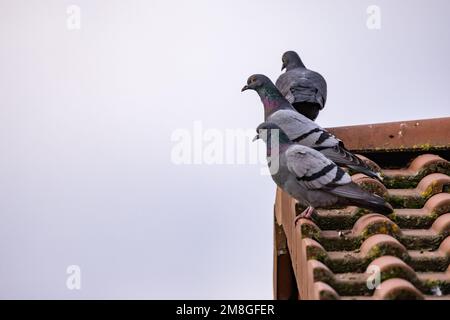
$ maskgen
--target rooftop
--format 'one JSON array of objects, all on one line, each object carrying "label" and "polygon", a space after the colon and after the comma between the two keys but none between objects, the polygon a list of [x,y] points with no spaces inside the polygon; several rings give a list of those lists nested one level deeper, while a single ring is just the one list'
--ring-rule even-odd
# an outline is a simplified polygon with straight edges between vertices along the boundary
[{"label": "rooftop", "polygon": [[[450,135],[450,118],[446,118],[335,128],[328,129],[344,142],[347,148],[360,155],[370,164],[380,169],[384,178],[382,183],[361,174],[352,174],[352,179],[363,187],[385,197],[395,209],[393,214],[385,216],[354,207],[321,210],[310,220],[295,218],[303,210],[295,200],[281,190],[277,189],[275,205],[274,295],[276,299],[450,299]],[[375,289],[378,280],[380,285]]]}]

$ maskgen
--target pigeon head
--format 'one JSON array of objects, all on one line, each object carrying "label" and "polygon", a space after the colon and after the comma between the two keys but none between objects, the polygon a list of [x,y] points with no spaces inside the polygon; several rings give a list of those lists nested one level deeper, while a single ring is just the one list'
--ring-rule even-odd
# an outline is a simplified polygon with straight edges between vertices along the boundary
[{"label": "pigeon head", "polygon": [[284,131],[277,125],[273,123],[269,122],[264,122],[259,125],[256,130],[257,134],[254,138],[253,141],[260,139],[267,143],[271,141],[273,136],[275,138],[277,137],[274,135],[278,135],[278,140],[280,144],[289,144],[291,141]]},{"label": "pigeon head", "polygon": [[274,86],[272,82],[267,76],[260,74],[257,74],[250,76],[247,81],[247,85],[246,85],[242,88],[241,92],[248,90],[254,90],[258,92],[262,89],[265,88]]},{"label": "pigeon head", "polygon": [[265,118],[274,112],[281,109],[292,109],[292,107],[275,85],[266,75],[256,74],[249,77],[246,85],[242,89],[241,91],[252,90],[256,91],[261,99],[264,107]]},{"label": "pigeon head", "polygon": [[282,59],[282,66],[281,70],[283,71],[285,69],[288,71],[295,68],[301,67],[305,67],[301,59],[298,54],[294,51],[288,51],[283,54]]}]

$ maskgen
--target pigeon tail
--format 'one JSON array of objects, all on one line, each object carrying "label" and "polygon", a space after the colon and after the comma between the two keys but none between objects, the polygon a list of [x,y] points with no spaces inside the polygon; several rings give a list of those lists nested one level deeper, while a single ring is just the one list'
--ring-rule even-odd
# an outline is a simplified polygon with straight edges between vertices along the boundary
[{"label": "pigeon tail", "polygon": [[352,204],[362,208],[367,209],[371,211],[385,215],[387,215],[393,213],[393,209],[391,205],[388,203],[382,198],[378,196],[374,195],[372,195],[373,198],[369,200],[370,199],[352,199],[350,200],[350,204]]},{"label": "pigeon tail", "polygon": [[353,205],[386,215],[392,213],[393,209],[391,205],[385,201],[382,197],[373,194],[365,190],[361,189],[356,183],[352,182],[352,183],[342,186],[331,188],[328,192],[335,195],[344,198],[340,201],[345,205]]}]

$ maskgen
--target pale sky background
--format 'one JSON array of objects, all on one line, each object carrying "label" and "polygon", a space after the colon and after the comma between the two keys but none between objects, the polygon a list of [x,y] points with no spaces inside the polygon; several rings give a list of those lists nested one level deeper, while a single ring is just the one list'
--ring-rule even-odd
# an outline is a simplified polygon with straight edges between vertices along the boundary
[{"label": "pale sky background", "polygon": [[[229,299],[272,298],[273,203],[275,186],[269,177],[260,175],[258,165],[176,165],[171,162],[172,134],[177,127],[192,130],[194,121],[201,120],[205,129],[254,128],[262,121],[262,105],[254,92],[239,93],[249,74],[264,73],[274,80],[280,74],[282,52],[296,49],[308,67],[318,71],[327,79],[329,91],[327,106],[317,120],[323,127],[449,116],[450,1],[389,0],[369,1],[357,0],[205,1],[21,0],[0,1],[0,298],[150,298]],[[381,30],[368,30],[366,8],[373,3],[381,7]],[[81,8],[81,30],[68,30],[66,8],[73,3]],[[66,269],[70,264],[81,267],[81,290],[68,290]]]}]

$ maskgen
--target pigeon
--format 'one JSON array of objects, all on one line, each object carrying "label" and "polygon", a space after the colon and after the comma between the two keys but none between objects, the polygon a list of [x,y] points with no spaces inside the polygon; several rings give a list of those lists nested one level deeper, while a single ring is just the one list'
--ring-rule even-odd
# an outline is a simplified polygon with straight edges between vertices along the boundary
[{"label": "pigeon", "polygon": [[286,69],[285,73],[281,74],[276,82],[276,86],[297,111],[312,120],[316,119],[320,111],[324,108],[327,97],[327,85],[323,76],[316,72],[306,68],[298,54],[293,51],[286,51],[282,57],[282,71]]},{"label": "pigeon", "polygon": [[326,208],[353,205],[386,215],[393,212],[393,208],[381,197],[364,190],[357,185],[345,171],[318,151],[308,147],[291,141],[284,131],[275,123],[264,122],[258,126],[254,141],[260,138],[266,143],[268,163],[273,180],[278,186],[290,195],[309,207],[299,216],[309,218],[316,208]]},{"label": "pigeon", "polygon": [[353,170],[364,174],[375,179],[382,180],[380,173],[376,173],[363,161],[345,148],[343,142],[300,113],[298,113],[288,101],[280,92],[269,78],[263,75],[256,74],[249,77],[247,84],[243,87],[241,91],[250,90],[255,90],[259,95],[262,101],[264,108],[264,121],[276,124],[285,131],[290,140],[319,151],[332,161],[341,166],[347,167]]}]

